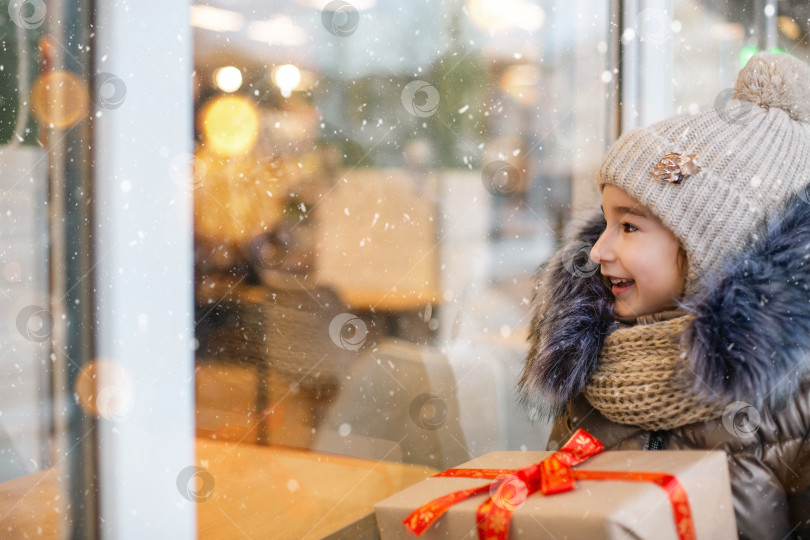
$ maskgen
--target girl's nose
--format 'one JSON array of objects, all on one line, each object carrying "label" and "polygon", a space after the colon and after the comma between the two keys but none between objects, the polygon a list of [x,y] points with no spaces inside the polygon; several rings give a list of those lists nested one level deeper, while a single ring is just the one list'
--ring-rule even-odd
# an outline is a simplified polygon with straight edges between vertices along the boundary
[{"label": "girl's nose", "polygon": [[601,260],[597,249],[595,244],[590,251],[590,256],[591,260],[597,264],[601,264]]},{"label": "girl's nose", "polygon": [[609,247],[606,240],[606,235],[604,232],[593,246],[590,252],[590,258],[597,264],[601,264],[604,262],[609,260],[611,256]]}]

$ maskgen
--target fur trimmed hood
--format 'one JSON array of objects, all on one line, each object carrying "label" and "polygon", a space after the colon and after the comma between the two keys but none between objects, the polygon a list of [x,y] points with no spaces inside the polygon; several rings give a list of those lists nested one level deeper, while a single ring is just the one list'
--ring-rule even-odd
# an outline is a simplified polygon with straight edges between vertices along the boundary
[{"label": "fur trimmed hood", "polygon": [[[729,401],[744,401],[755,406],[774,406],[793,394],[810,369],[810,203],[795,195],[780,212],[752,234],[746,248],[725,262],[716,274],[703,277],[696,292],[680,305],[694,317],[692,324],[684,333],[681,343],[682,356],[695,375],[693,390],[697,396],[717,395]],[[571,399],[581,394],[596,366],[605,337],[617,327],[613,317],[613,296],[603,283],[599,268],[589,260],[589,251],[607,225],[599,213],[581,226],[575,236],[540,269],[535,289],[530,335],[530,349],[518,385],[521,399],[535,417],[557,418]]]}]

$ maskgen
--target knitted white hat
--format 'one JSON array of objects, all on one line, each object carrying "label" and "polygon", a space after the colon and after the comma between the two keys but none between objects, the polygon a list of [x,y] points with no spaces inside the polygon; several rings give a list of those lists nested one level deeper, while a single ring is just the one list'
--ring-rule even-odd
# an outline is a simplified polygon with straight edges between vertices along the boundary
[{"label": "knitted white hat", "polygon": [[810,179],[810,67],[792,56],[760,53],[752,58],[739,74],[732,98],[726,103],[719,98],[714,107],[702,109],[699,113],[679,115],[644,128],[633,129],[621,136],[608,152],[599,169],[597,181],[601,191],[605,184],[615,185],[655,213],[681,242],[688,255],[687,297],[697,291],[701,276],[718,270],[726,257],[740,251],[757,226],[780,209],[791,195],[805,188]]}]

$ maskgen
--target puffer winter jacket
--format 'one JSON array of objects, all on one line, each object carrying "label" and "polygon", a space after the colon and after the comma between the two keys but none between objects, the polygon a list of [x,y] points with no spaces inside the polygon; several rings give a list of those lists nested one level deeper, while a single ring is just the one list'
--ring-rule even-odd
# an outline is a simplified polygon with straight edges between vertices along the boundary
[{"label": "puffer winter jacket", "polygon": [[798,195],[753,235],[743,251],[726,261],[720,273],[702,278],[699,291],[680,306],[694,318],[682,337],[679,356],[694,376],[694,396],[707,395],[705,388],[728,404],[716,418],[663,431],[653,431],[609,421],[582,394],[597,364],[605,337],[617,328],[612,312],[613,299],[596,268],[577,272],[572,257],[584,255],[606,227],[601,215],[588,221],[538,275],[530,340],[531,348],[518,386],[523,400],[535,416],[555,418],[549,448],[567,439],[573,430],[582,427],[604,442],[607,450],[722,450],[727,453],[735,513],[740,537],[750,539],[810,538],[810,313],[810,202]]}]

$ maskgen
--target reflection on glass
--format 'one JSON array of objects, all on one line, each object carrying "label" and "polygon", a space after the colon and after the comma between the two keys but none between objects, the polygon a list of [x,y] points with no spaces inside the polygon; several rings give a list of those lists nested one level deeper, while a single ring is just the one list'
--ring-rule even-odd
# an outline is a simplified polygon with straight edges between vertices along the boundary
[{"label": "reflection on glass", "polygon": [[[84,49],[88,43],[84,19],[79,15],[67,23],[59,15],[60,6],[80,11],[74,1],[58,5],[38,1],[5,3],[9,17],[0,22],[0,93],[3,103],[0,111],[0,296],[6,322],[0,344],[0,530],[5,538],[35,537],[60,538],[83,534],[95,522],[94,483],[83,484],[84,467],[92,467],[92,438],[85,437],[92,422],[75,401],[73,384],[83,361],[83,337],[79,330],[79,297],[84,299],[89,282],[77,277],[87,248],[82,242],[82,228],[75,225],[87,217],[84,192],[89,174],[87,123],[94,99],[117,99],[116,95],[91,96]],[[72,492],[86,486],[84,509],[73,504]],[[82,385],[86,396],[94,391],[94,383]],[[69,320],[73,333],[65,332]]]}]

